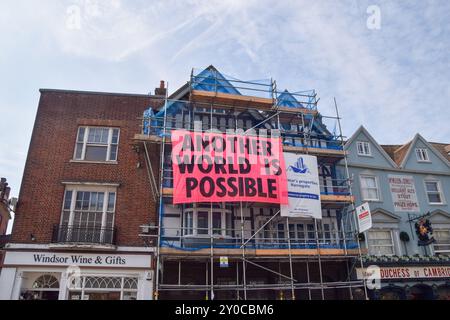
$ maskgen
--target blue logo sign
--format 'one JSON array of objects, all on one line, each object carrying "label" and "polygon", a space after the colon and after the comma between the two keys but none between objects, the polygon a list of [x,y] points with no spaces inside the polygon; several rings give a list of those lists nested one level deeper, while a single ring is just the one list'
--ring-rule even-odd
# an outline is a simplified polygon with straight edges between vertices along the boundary
[{"label": "blue logo sign", "polygon": [[304,164],[303,157],[299,157],[295,164],[290,166],[290,169],[296,173],[304,174],[309,173],[311,173],[308,167]]}]

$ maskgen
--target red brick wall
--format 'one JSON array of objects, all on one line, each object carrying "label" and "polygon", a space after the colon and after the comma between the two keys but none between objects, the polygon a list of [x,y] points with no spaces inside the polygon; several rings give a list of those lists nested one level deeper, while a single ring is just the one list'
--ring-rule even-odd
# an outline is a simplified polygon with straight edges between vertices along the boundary
[{"label": "red brick wall", "polygon": [[[115,225],[118,229],[117,239],[120,246],[134,246],[143,245],[143,241],[138,236],[140,230],[139,226],[156,220],[156,207],[151,194],[143,153],[137,154],[132,148],[134,134],[139,133],[143,111],[151,105],[156,106],[161,104],[160,100],[152,99],[148,96],[141,96],[101,94],[60,91],[42,90],[24,173],[12,236],[12,242],[28,243],[50,243],[53,225],[59,224],[65,187],[62,181],[99,182],[121,183],[117,193]],[[69,162],[73,157],[78,125],[100,125],[120,127],[120,138],[118,156],[118,164],[94,164]],[[153,169],[157,169],[159,165],[159,152],[152,150]],[[37,240],[31,242],[31,233]],[[142,164],[141,168],[137,168],[138,161]]]}]

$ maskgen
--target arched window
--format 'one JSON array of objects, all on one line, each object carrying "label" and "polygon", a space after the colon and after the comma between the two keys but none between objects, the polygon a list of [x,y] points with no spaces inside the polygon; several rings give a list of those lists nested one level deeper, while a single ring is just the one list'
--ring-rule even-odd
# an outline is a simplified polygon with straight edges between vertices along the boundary
[{"label": "arched window", "polygon": [[59,289],[59,282],[57,278],[55,276],[51,275],[43,275],[39,277],[38,277],[34,283],[33,284],[32,288],[35,289]]}]

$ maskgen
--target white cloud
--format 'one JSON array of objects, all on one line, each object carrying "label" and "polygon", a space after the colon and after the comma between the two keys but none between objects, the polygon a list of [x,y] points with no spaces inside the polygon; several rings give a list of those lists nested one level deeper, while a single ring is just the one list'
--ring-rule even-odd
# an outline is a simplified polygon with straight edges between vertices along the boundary
[{"label": "white cloud", "polygon": [[[368,30],[366,26],[367,8],[374,1],[218,1],[188,1],[162,0],[149,2],[142,0],[129,1],[111,0],[44,0],[40,1],[8,0],[2,2],[0,9],[0,29],[4,31],[0,45],[0,112],[10,109],[12,104],[19,106],[12,112],[18,118],[24,113],[33,114],[37,104],[37,88],[48,85],[78,89],[121,91],[149,91],[162,79],[169,80],[172,90],[188,81],[190,68],[214,64],[223,72],[242,79],[275,78],[281,89],[285,87],[293,91],[316,88],[322,99],[319,108],[324,114],[334,114],[333,96],[337,97],[341,109],[345,134],[350,135],[360,124],[364,124],[381,143],[404,143],[418,131],[430,140],[449,142],[450,131],[448,113],[450,65],[449,12],[450,4],[445,1],[419,1],[411,2],[375,1],[381,10],[382,21],[380,30]],[[24,155],[32,125],[32,120],[10,128],[9,139],[19,146],[16,154]],[[81,30],[67,29],[67,8],[74,5],[81,9]],[[15,169],[20,172],[24,162],[19,158],[0,155],[0,173]],[[1,139],[0,146],[2,150],[12,147]],[[25,141],[18,138],[23,132],[27,132]],[[17,160],[17,166],[10,167]]]}]

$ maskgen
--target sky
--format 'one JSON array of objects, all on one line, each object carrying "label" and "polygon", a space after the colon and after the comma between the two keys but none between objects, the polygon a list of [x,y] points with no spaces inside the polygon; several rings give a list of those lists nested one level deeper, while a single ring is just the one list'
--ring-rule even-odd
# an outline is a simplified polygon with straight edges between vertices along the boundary
[{"label": "sky", "polygon": [[150,93],[163,80],[168,81],[170,93],[187,82],[192,68],[203,68],[212,64],[222,72],[243,80],[274,78],[279,88],[294,91],[316,89],[320,98],[318,109],[324,115],[335,115],[333,98],[336,97],[341,115],[344,135],[348,137],[362,124],[381,144],[401,144],[411,140],[418,131],[428,141],[450,143],[450,16],[450,0],[385,1],[367,0],[330,1],[198,0],[126,0],[1,0],[0,6],[0,176],[8,178],[13,197],[18,195],[41,88],[134,93]]}]

